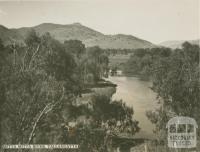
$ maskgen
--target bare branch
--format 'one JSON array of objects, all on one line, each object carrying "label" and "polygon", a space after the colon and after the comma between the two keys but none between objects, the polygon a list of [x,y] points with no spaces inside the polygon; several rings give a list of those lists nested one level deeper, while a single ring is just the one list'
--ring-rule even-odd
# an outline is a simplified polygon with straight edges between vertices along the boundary
[{"label": "bare branch", "polygon": [[40,44],[39,44],[36,50],[32,56],[29,63],[29,70],[31,67],[32,63],[34,60],[37,53],[39,52]]},{"label": "bare branch", "polygon": [[21,70],[22,72],[25,68],[25,59],[27,55],[28,49],[26,49],[26,51],[22,61],[22,66]]},{"label": "bare branch", "polygon": [[48,107],[49,107],[50,103],[46,105],[39,115],[35,122],[33,126],[33,128],[31,132],[28,140],[28,144],[31,142],[36,128],[39,121],[45,112]]},{"label": "bare branch", "polygon": [[34,136],[35,131],[38,123],[44,114],[46,114],[51,111],[52,111],[55,106],[63,100],[65,93],[65,89],[63,86],[63,90],[61,98],[56,102],[47,104],[41,112],[38,117],[34,123],[33,127],[28,140],[28,144],[31,142]]}]

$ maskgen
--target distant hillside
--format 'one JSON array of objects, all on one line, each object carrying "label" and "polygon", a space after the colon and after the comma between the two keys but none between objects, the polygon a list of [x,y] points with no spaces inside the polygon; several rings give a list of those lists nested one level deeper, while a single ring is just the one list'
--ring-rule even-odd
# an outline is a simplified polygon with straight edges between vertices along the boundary
[{"label": "distant hillside", "polygon": [[173,49],[177,48],[181,48],[182,44],[186,41],[187,41],[192,44],[196,44],[199,45],[200,44],[200,40],[198,39],[196,40],[188,40],[174,41],[166,41],[159,44],[161,46],[163,46],[168,47]]},{"label": "distant hillside", "polygon": [[146,48],[155,46],[155,45],[145,40],[140,39],[131,35],[118,34],[116,35],[105,35],[92,29],[82,25],[79,23],[64,25],[48,23],[44,23],[37,26],[31,27],[25,27],[17,29],[7,29],[6,27],[0,26],[0,38],[6,43],[8,43],[10,39],[16,40],[22,42],[25,37],[26,36],[28,31],[32,28],[34,29],[41,35],[47,32],[48,32],[56,39],[62,42],[66,40],[75,39],[80,40],[87,46],[93,46],[97,45],[103,48],[118,49],[116,48],[127,49]]},{"label": "distant hillside", "polygon": [[23,41],[23,37],[16,31],[11,30],[1,25],[0,26],[0,37],[5,44],[8,44],[13,42],[16,41],[21,43]]}]

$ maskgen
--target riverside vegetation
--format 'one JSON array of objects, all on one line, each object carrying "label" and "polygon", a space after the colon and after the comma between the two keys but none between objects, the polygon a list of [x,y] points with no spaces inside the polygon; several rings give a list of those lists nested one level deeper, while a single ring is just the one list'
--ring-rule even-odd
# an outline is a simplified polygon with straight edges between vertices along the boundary
[{"label": "riverside vegetation", "polygon": [[[15,43],[10,44],[6,46],[0,41],[0,99],[1,108],[0,110],[1,122],[1,144],[79,144],[80,148],[74,151],[89,152],[106,152],[108,149],[108,144],[110,140],[110,136],[113,136],[121,132],[135,135],[134,134],[139,131],[138,122],[133,117],[133,109],[129,107],[122,101],[112,101],[111,96],[107,96],[103,94],[95,94],[86,104],[82,103],[77,103],[84,94],[92,92],[94,87],[111,87],[115,88],[115,85],[107,82],[101,78],[108,76],[108,56],[98,47],[94,47],[86,48],[84,44],[78,40],[69,40],[62,43],[56,40],[48,33],[40,36],[32,29],[28,34],[23,45],[19,45]],[[70,126],[73,122],[75,124]]]},{"label": "riverside vegetation", "polygon": [[[200,78],[199,55],[200,49],[198,45],[193,45],[187,42],[182,44],[182,48],[173,50],[169,48],[162,48],[140,49],[135,50],[133,54],[129,59],[124,65],[124,73],[129,76],[136,75],[142,79],[152,81],[152,85],[151,89],[156,93],[161,106],[157,110],[151,111],[147,111],[146,115],[156,127],[154,131],[157,136],[156,144],[149,144],[149,151],[155,152],[160,151],[158,152],[174,151],[167,148],[167,134],[166,125],[169,119],[175,116],[186,116],[194,118],[197,122],[198,126],[200,126]],[[199,139],[200,131],[198,127],[197,134],[198,132],[197,139]],[[182,148],[178,151],[184,151]],[[200,147],[198,144],[197,151]],[[185,150],[188,151],[188,149]]]}]

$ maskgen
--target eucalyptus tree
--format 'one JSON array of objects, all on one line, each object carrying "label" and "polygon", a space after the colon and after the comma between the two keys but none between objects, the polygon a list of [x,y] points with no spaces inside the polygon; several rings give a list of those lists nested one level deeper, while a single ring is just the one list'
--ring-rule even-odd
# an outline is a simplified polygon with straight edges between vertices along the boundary
[{"label": "eucalyptus tree", "polygon": [[182,45],[182,48],[174,50],[168,57],[164,58],[158,58],[155,62],[153,68],[153,76],[152,74],[153,88],[152,86],[153,91],[157,93],[157,95],[161,102],[161,107],[157,110],[152,112],[148,112],[147,114],[151,121],[156,124],[157,132],[163,132],[160,134],[164,135],[165,130],[165,126],[167,122],[171,117],[176,116],[188,116],[194,118],[197,122],[199,126],[200,122],[200,116],[199,112],[200,104],[200,83],[199,79],[200,75],[199,66],[199,55],[200,49],[198,45],[193,45],[187,42]]},{"label": "eucalyptus tree", "polygon": [[51,38],[52,37],[48,34],[42,37],[39,37],[36,32],[32,29],[25,40],[25,46],[21,47],[17,47],[13,44],[10,48],[13,50],[11,54],[7,55],[8,63],[2,64],[5,69],[1,75],[1,80],[4,80],[4,97],[2,103],[2,109],[1,113],[4,118],[1,124],[2,132],[6,133],[2,136],[3,143],[12,143],[16,144],[23,143],[30,143],[34,141],[35,134],[39,124],[44,117],[58,107],[64,102],[68,102],[68,99],[73,97],[76,93],[76,83],[73,77],[74,73],[75,65],[73,58],[70,54],[65,51],[64,46],[57,41]]},{"label": "eucalyptus tree", "polygon": [[102,49],[97,46],[92,47],[88,48],[87,49],[87,57],[88,55],[87,65],[89,73],[92,73],[94,79],[94,83],[95,82],[99,81],[102,77],[107,75],[108,71],[108,64],[109,62],[108,57],[104,52]]}]

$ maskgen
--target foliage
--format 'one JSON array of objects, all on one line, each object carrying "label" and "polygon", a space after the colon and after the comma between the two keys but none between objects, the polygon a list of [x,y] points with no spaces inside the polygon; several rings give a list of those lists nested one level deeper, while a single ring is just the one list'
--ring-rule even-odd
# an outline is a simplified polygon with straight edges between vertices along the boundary
[{"label": "foliage", "polygon": [[[108,74],[108,65],[109,61],[106,53],[98,47],[85,48],[81,41],[75,40],[70,40],[62,43],[52,38],[49,33],[40,36],[32,29],[27,36],[24,46],[20,46],[14,43],[5,47],[0,40],[0,102],[2,107],[0,113],[3,118],[1,121],[1,143],[6,144],[20,144],[39,143],[43,144],[52,143],[77,143],[81,145],[82,151],[106,151],[107,140],[109,141],[108,135],[123,132],[134,134],[139,130],[137,121],[133,120],[133,109],[124,104],[122,101],[111,101],[111,98],[98,96],[93,98],[91,102],[85,105],[76,104],[76,100],[85,90],[89,89],[88,86],[93,86],[97,84],[103,86],[107,84],[99,84],[100,80]],[[78,125],[70,131],[65,127],[74,121]],[[109,85],[114,87],[113,83]]]},{"label": "foliage", "polygon": [[103,77],[107,77],[108,73],[108,66],[109,60],[107,56],[103,51],[102,49],[97,46],[93,47],[91,47],[87,49],[87,53],[88,59],[86,63],[86,64],[88,68],[88,72],[92,74],[93,76],[93,80],[95,83],[101,79]]},{"label": "foliage", "polygon": [[[126,133],[129,135],[133,135],[137,132],[139,131],[138,122],[139,121],[134,120],[133,117],[133,109],[127,106],[124,102],[120,101],[113,101],[109,98],[111,97],[103,96],[94,96],[91,102],[91,107],[75,107],[73,108],[78,108],[79,114],[80,114],[76,119],[77,124],[74,128],[74,134],[70,136],[70,131],[66,132],[64,139],[67,140],[64,142],[69,143],[71,140],[71,142],[80,144],[82,151],[100,151],[104,152],[107,151],[107,147],[111,145],[112,137],[116,137],[122,133]],[[82,120],[78,118],[83,118],[84,115],[86,119]],[[73,111],[77,111],[76,110],[73,109]],[[82,110],[79,109],[81,108]]]},{"label": "foliage", "polygon": [[124,66],[124,68],[123,70],[125,74],[130,75],[138,75],[142,78],[147,79],[149,79],[153,72],[153,68],[156,61],[160,58],[166,58],[170,56],[171,52],[171,50],[167,48],[148,48],[144,49],[139,49],[135,50],[133,54],[132,54],[130,58]]},{"label": "foliage", "polygon": [[[53,75],[48,73],[47,66],[50,67],[48,62],[49,55],[51,52],[47,52],[44,48],[48,47],[42,43],[42,38],[38,37],[34,31],[31,31],[26,40],[26,46],[22,47],[16,47],[16,45],[11,46],[12,52],[6,56],[7,62],[3,64],[3,69],[1,72],[1,85],[4,91],[3,93],[4,99],[2,104],[1,113],[4,119],[1,124],[2,131],[4,134],[2,139],[4,143],[30,143],[35,135],[35,131],[40,119],[46,115],[50,111],[59,103],[64,101],[64,97],[73,92],[73,90],[69,90],[65,85],[66,81],[64,82],[59,79]],[[63,63],[62,58],[59,62]],[[69,63],[66,67],[71,66]],[[58,55],[62,56],[63,54]]]},{"label": "foliage", "polygon": [[200,85],[199,76],[200,78],[199,63],[199,54],[200,50],[198,45],[193,45],[187,42],[182,45],[182,49],[171,50],[167,48],[158,48],[137,50],[128,62],[124,70],[133,74],[137,74],[141,76],[151,80],[153,84],[152,89],[156,93],[161,105],[160,109],[155,111],[147,112],[147,115],[152,122],[156,124],[156,133],[158,133],[160,140],[165,139],[166,132],[166,124],[168,120],[172,117],[177,116],[188,116],[194,118],[200,126],[200,117],[199,113],[200,103],[200,96],[199,91]]}]

